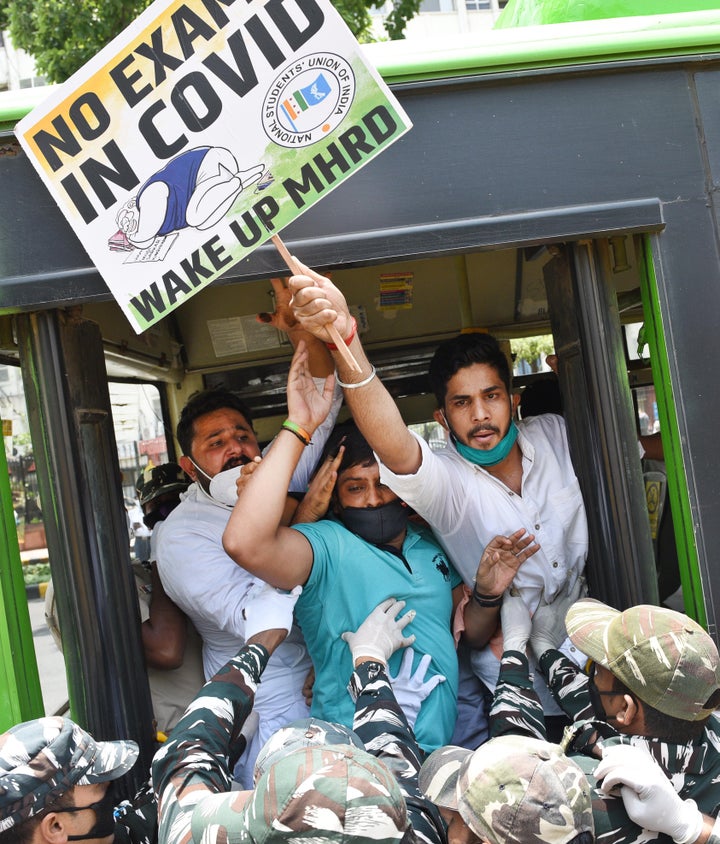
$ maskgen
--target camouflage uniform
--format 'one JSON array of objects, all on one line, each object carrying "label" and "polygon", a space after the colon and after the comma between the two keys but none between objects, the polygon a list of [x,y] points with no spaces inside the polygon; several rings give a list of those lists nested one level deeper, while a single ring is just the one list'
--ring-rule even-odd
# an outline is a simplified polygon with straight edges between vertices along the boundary
[{"label": "camouflage uniform", "polygon": [[560,746],[523,735],[503,735],[492,739],[473,751],[455,746],[444,747],[432,753],[423,764],[419,776],[420,788],[439,805],[459,813],[466,826],[483,840],[497,844],[569,844],[581,833],[595,833],[591,803],[592,791],[587,779],[575,761],[567,757]]},{"label": "camouflage uniform", "polygon": [[[21,723],[0,736],[0,833],[26,821],[44,810],[73,787],[114,781],[132,769],[138,755],[137,745],[130,741],[114,741],[98,742],[88,733],[70,719],[52,716]],[[133,802],[125,801],[114,809],[115,822],[114,840],[118,844],[150,844],[157,840],[157,805],[149,785],[141,790]]]},{"label": "camouflage uniform", "polygon": [[[540,667],[558,703],[573,720],[567,752],[584,772],[593,790],[592,800],[596,841],[602,844],[638,844],[648,841],[672,842],[666,835],[642,829],[629,820],[620,796],[606,796],[599,789],[593,774],[599,760],[597,745],[634,744],[646,747],[670,778],[681,797],[695,799],[701,812],[717,818],[720,807],[720,717],[712,715],[699,741],[679,744],[638,736],[622,735],[607,723],[595,720],[589,698],[587,676],[575,665],[558,651],[550,650],[540,659]],[[499,685],[490,715],[490,730],[492,736],[513,733],[544,738],[542,708],[530,682],[527,658],[524,654],[508,651],[503,656]],[[709,844],[720,844],[720,821],[709,839]],[[597,732],[603,734],[599,741],[594,740]]]},{"label": "camouflage uniform", "polygon": [[[302,823],[306,811],[316,816],[343,803],[346,807],[341,823],[347,829],[355,827],[346,840],[364,841],[364,827],[369,841],[381,838],[408,842],[423,841],[433,844],[444,843],[444,828],[435,808],[419,794],[416,784],[419,751],[405,719],[395,701],[383,666],[365,662],[354,674],[350,685],[357,695],[356,731],[368,752],[349,745],[306,746],[289,752],[264,770],[258,781],[248,810],[229,792],[231,767],[245,746],[240,730],[252,708],[255,692],[269,655],[263,647],[252,644],[242,649],[201,691],[153,761],[152,775],[160,806],[160,841],[164,844],[188,844],[192,840],[206,844],[225,839],[225,823],[232,825],[231,840],[239,842],[260,834],[264,840],[286,840],[293,832],[302,833],[317,843],[337,840],[333,833],[325,837]],[[313,777],[313,789],[321,792],[330,803],[298,809],[297,758],[312,769],[326,775]],[[288,788],[285,802],[278,800],[283,788]],[[383,783],[381,794],[376,793],[378,780]],[[266,828],[273,827],[269,838],[265,839]],[[343,792],[345,781],[353,789]]]},{"label": "camouflage uniform", "polygon": [[443,844],[446,840],[445,825],[435,805],[424,797],[418,787],[417,781],[423,755],[401,708],[396,700],[384,664],[377,662],[364,662],[357,667],[350,680],[349,691],[356,703],[353,728],[368,752],[380,759],[392,771],[398,782],[407,806],[408,815],[418,841],[434,844]]}]

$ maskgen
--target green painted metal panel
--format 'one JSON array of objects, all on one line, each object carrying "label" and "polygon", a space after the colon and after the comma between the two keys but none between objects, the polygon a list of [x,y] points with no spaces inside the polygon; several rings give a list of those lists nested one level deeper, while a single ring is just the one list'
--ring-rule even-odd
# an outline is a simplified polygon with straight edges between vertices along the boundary
[{"label": "green painted metal panel", "polygon": [[7,463],[4,449],[0,449],[0,602],[2,613],[0,620],[0,732],[19,722],[43,716],[44,709],[23,576],[15,524]]},{"label": "green painted metal panel", "polygon": [[645,337],[648,343],[659,417],[661,426],[663,447],[668,483],[668,495],[673,515],[681,581],[686,613],[705,626],[707,622],[695,535],[680,441],[676,408],[671,384],[668,360],[668,348],[661,314],[654,268],[651,237],[645,237],[643,243],[643,265],[641,275],[641,293],[645,319]]}]

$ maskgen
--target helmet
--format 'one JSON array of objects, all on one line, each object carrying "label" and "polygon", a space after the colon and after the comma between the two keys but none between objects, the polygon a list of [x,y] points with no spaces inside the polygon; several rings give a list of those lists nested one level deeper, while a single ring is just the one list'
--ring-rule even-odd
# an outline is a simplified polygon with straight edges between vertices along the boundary
[{"label": "helmet", "polygon": [[180,466],[175,463],[167,463],[157,466],[148,466],[139,476],[136,483],[136,489],[141,506],[145,505],[157,497],[172,492],[181,492],[187,489],[191,481]]}]

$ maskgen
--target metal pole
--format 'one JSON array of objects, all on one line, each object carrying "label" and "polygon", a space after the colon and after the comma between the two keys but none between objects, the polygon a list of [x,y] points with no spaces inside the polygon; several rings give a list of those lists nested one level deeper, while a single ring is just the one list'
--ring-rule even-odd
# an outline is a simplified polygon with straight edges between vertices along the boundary
[{"label": "metal pole", "polygon": [[559,373],[568,423],[568,437],[588,516],[589,538],[588,580],[593,595],[620,609],[639,603],[658,604],[657,578],[626,366],[621,340],[619,316],[613,290],[606,277],[594,243],[579,243],[558,249],[555,257],[544,269],[553,334],[560,363]]},{"label": "metal pole", "polygon": [[141,645],[139,613],[130,564],[126,519],[100,331],[96,324],[79,317],[78,313],[54,310],[17,316],[18,343],[54,585],[65,658],[72,717],[99,739],[133,738],[140,745],[141,756],[126,784],[133,793],[146,778],[153,751],[152,707]]}]

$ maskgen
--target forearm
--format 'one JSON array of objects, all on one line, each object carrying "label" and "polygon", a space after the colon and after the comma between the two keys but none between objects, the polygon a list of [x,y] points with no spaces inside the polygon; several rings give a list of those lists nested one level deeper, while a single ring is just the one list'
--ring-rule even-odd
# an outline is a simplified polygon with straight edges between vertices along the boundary
[{"label": "forearm", "polygon": [[[339,411],[342,405],[343,397],[341,389],[335,385],[331,408],[325,419],[320,423],[312,434],[312,441],[305,449],[293,473],[289,487],[289,492],[305,493],[308,488],[311,477],[320,459],[329,436],[335,425]],[[316,386],[320,392],[323,384],[316,380]]]},{"label": "forearm", "polygon": [[472,596],[464,608],[464,627],[463,638],[469,647],[476,649],[484,648],[496,631],[500,622],[500,607],[480,607]]},{"label": "forearm", "polygon": [[436,807],[420,793],[417,782],[422,756],[411,729],[395,697],[384,665],[373,660],[357,663],[348,688],[356,703],[353,729],[371,754],[378,758],[390,769],[397,780],[407,804],[409,818],[418,840],[435,844],[443,844],[447,839],[444,826]]},{"label": "forearm", "polygon": [[165,810],[183,798],[185,792],[201,790],[217,793],[229,790],[232,761],[244,749],[240,739],[242,727],[253,706],[256,689],[269,657],[269,651],[257,643],[246,646],[211,679],[198,693],[173,731],[172,736],[156,755],[152,764],[153,787],[160,797],[159,808],[161,823]]},{"label": "forearm", "polygon": [[490,738],[506,734],[525,735],[545,740],[546,733],[543,709],[533,685],[526,655],[516,651],[505,651],[502,659],[499,678],[489,716]]},{"label": "forearm", "polygon": [[184,614],[167,595],[157,572],[156,564],[153,564],[151,571],[151,596],[149,610],[149,618],[141,624],[141,636],[146,663],[151,667],[163,670],[175,669],[182,665],[187,633],[187,622]]},{"label": "forearm", "polygon": [[334,363],[326,344],[297,325],[287,330],[287,336],[295,350],[301,340],[305,341],[308,352],[308,367],[313,377],[324,378],[333,373],[334,369]]},{"label": "forearm", "polygon": [[573,662],[565,657],[560,651],[552,649],[545,652],[539,660],[538,665],[547,682],[553,696],[560,707],[573,721],[577,721],[594,718],[594,714],[588,690],[588,678]]},{"label": "forearm", "polygon": [[252,476],[251,482],[238,498],[223,535],[223,546],[227,554],[241,566],[252,573],[260,575],[267,561],[272,560],[287,502],[287,490],[291,475],[304,448],[302,443],[291,431],[281,430],[267,454]]},{"label": "forearm", "polygon": [[[407,428],[393,398],[377,376],[364,386],[358,388],[344,390],[345,401],[350,408],[354,419],[363,434],[382,462],[397,474],[412,474],[419,468],[421,461],[420,447]],[[332,353],[340,381],[347,383],[359,383],[370,376],[372,369],[359,339],[356,335],[350,344],[349,349],[361,368],[361,374],[352,370],[338,351]]]},{"label": "forearm", "polygon": [[712,817],[703,813],[703,828],[700,835],[693,844],[720,844],[720,819]]}]

